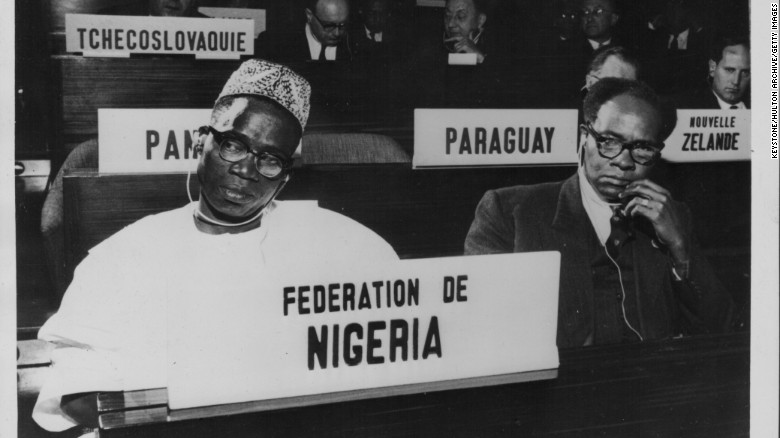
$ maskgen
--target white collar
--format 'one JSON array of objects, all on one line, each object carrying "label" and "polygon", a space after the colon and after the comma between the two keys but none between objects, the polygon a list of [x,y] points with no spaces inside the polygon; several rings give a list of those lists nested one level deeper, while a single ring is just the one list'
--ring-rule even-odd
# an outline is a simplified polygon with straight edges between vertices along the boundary
[{"label": "white collar", "polygon": [[720,107],[720,109],[725,110],[730,110],[732,105],[736,105],[738,108],[736,109],[746,109],[746,105],[743,101],[733,104],[726,102],[720,98],[717,93],[714,92],[714,90],[711,90],[713,94],[716,98]]},{"label": "white collar", "polygon": [[[305,27],[305,31],[310,51],[310,59],[315,60],[319,60],[319,54],[321,50],[322,44],[317,40],[312,31],[309,23],[306,23]],[[336,60],[336,46],[326,46],[325,52],[325,56],[327,60]]]},{"label": "white collar", "polygon": [[688,36],[690,31],[690,27],[684,31],[676,35],[670,33],[667,46],[668,49],[670,47],[673,40],[676,37],[678,44],[678,50],[687,50],[687,46]]},{"label": "white collar", "polygon": [[578,175],[580,188],[580,192],[583,206],[591,222],[600,242],[604,245],[611,234],[611,225],[610,220],[613,214],[612,207],[619,204],[611,204],[603,200],[594,189],[588,180],[585,174],[584,166],[580,165],[578,169]]},{"label": "white collar", "polygon": [[612,38],[611,40],[611,37],[602,43],[600,43],[594,40],[590,39],[587,40],[588,42],[594,50],[596,50],[601,47],[604,46],[611,44]]},{"label": "white collar", "polygon": [[372,40],[376,42],[382,42],[382,40],[383,32],[374,32],[373,35],[373,39],[372,36],[372,32],[364,25],[365,34],[367,39]]}]

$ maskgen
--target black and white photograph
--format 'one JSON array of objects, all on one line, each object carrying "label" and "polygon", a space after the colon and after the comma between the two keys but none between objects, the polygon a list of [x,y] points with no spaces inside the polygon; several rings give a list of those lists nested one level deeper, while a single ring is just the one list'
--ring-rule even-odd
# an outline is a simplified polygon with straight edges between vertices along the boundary
[{"label": "black and white photograph", "polygon": [[777,437],[780,342],[778,272],[779,2],[748,0],[18,0],[7,6],[0,41],[3,83],[0,248],[0,435],[27,438],[198,437]]}]

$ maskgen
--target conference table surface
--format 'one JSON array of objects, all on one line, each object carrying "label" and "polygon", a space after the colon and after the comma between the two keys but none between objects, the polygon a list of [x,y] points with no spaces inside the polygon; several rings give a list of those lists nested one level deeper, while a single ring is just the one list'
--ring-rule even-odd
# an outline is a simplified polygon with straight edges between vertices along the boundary
[{"label": "conference table surface", "polygon": [[[749,403],[750,337],[747,331],[724,335],[712,335],[639,343],[560,350],[560,365],[556,379],[386,397],[173,422],[174,415],[153,424],[99,430],[100,437],[208,436],[319,437],[351,437],[355,436],[404,437],[434,436],[451,437],[539,436],[630,437],[749,437]],[[229,412],[224,406],[213,409]]]}]

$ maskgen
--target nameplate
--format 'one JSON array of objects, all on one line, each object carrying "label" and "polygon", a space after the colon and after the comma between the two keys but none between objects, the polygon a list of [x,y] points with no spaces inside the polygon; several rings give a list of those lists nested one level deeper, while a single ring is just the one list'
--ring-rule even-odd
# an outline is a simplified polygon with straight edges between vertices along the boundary
[{"label": "nameplate", "polygon": [[662,152],[662,157],[671,162],[700,162],[749,160],[751,151],[751,116],[750,110],[678,110],[678,119],[676,127],[671,135],[665,142],[665,147]]},{"label": "nameplate", "polygon": [[250,20],[207,18],[117,16],[104,15],[66,14],[65,20],[66,30],[66,51],[73,53],[81,53],[86,57],[127,57],[131,54],[191,54],[204,59],[237,59],[241,56],[254,54],[254,22]]},{"label": "nameplate", "polygon": [[456,167],[572,164],[577,162],[577,111],[569,109],[541,110],[532,109],[415,109],[413,168]]},{"label": "nameplate", "polygon": [[195,171],[198,156],[193,148],[197,140],[197,129],[201,126],[209,124],[211,109],[98,109],[99,173],[162,173]]},{"label": "nameplate", "polygon": [[201,14],[215,18],[238,19],[249,19],[254,20],[254,39],[261,33],[266,30],[266,10],[262,9],[236,8],[216,7],[199,7],[198,10]]},{"label": "nameplate", "polygon": [[[433,382],[445,382],[437,390],[473,386],[474,380],[492,376],[504,382],[556,377],[558,364],[556,341],[560,255],[556,252],[511,254],[406,260],[383,266],[363,267],[346,272],[313,271],[308,266],[293,266],[287,274],[264,279],[246,290],[212,291],[197,294],[198,300],[193,303],[192,294],[169,294],[168,386],[169,406],[172,410],[233,403],[366,391],[374,397],[427,391]],[[321,404],[329,399],[319,396]],[[332,400],[344,400],[335,394]]]},{"label": "nameplate", "polygon": [[448,65],[466,65],[473,66],[478,64],[477,54],[473,53],[449,53],[448,56]]}]

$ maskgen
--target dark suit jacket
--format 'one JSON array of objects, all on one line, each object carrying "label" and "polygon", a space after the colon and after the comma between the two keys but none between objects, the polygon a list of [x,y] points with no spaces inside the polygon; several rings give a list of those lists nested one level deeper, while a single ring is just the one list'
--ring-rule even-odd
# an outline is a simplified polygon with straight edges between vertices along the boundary
[{"label": "dark suit jacket", "polygon": [[[701,87],[690,92],[680,94],[674,99],[678,108],[683,109],[720,109],[719,102],[709,86],[706,87]],[[750,103],[748,99],[743,100],[747,108],[750,109]],[[749,96],[749,92],[747,92],[745,97]]]},{"label": "dark suit jacket", "polygon": [[712,39],[712,33],[707,29],[689,30],[687,50],[671,50],[667,48],[670,34],[665,28],[655,31],[647,30],[643,36],[642,48],[638,53],[643,59],[645,81],[649,82],[660,94],[672,94],[687,91],[697,87],[707,76],[708,69],[709,49]]},{"label": "dark suit jacket", "polygon": [[[297,62],[312,61],[304,25],[300,25],[298,30],[292,31],[266,31],[260,34],[256,40],[255,47],[255,57],[261,58],[276,62]],[[346,38],[337,46],[336,61],[348,61],[352,59],[351,50],[348,44],[348,40]]]},{"label": "dark suit jacket", "polygon": [[[590,240],[595,238],[595,232],[582,204],[578,178],[577,174],[564,181],[527,186],[517,186],[488,191],[480,202],[465,242],[465,254],[481,254],[555,250],[561,253],[561,268],[557,343],[560,348],[582,346],[593,332],[594,318],[591,310],[594,300],[591,267]],[[639,329],[645,339],[662,339],[685,333],[702,333],[729,330],[733,303],[729,295],[716,279],[707,261],[702,257],[697,248],[693,248],[688,280],[674,282],[669,257],[651,244],[651,237],[637,229],[633,252],[639,314],[629,319],[641,321]],[[685,229],[690,232],[690,216],[683,206]]]}]

